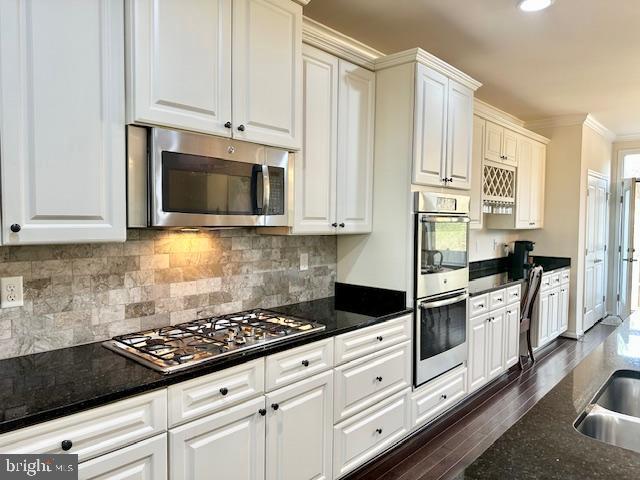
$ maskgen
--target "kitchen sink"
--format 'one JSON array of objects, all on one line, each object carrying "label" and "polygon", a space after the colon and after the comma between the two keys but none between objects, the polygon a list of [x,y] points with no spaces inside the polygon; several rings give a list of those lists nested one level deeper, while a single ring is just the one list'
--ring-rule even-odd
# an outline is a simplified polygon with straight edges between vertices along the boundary
[{"label": "kitchen sink", "polygon": [[603,442],[623,448],[640,452],[640,404],[640,372],[625,370],[619,370],[613,374],[599,391],[591,402],[580,416],[574,425],[580,433]]}]

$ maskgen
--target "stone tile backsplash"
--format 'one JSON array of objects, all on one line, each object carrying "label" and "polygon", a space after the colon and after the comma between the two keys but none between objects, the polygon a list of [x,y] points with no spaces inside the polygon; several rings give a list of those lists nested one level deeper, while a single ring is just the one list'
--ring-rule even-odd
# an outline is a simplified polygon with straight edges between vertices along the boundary
[{"label": "stone tile backsplash", "polygon": [[[127,242],[118,244],[87,244],[44,246],[0,247],[0,277],[20,275],[24,278],[24,306],[0,310],[0,358],[22,355],[96,341],[147,328],[179,323],[199,318],[259,307],[270,307],[331,296],[336,276],[336,238],[329,236],[274,236],[257,234],[255,229],[231,229],[203,232],[129,230]],[[300,253],[309,253],[309,270],[299,271]]]}]

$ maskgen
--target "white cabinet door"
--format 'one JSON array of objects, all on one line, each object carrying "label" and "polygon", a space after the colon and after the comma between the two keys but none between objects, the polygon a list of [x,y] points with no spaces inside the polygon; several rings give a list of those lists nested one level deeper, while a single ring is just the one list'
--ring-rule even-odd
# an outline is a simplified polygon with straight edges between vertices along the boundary
[{"label": "white cabinet door", "polygon": [[[333,388],[333,371],[328,371],[273,392],[267,395],[267,414],[266,479],[271,480],[327,480],[332,478],[332,435],[333,419],[332,410]],[[237,450],[235,456],[243,450]],[[218,478],[228,478],[223,475]]]},{"label": "white cabinet door", "polygon": [[498,162],[502,162],[502,155],[504,128],[491,122],[487,121],[486,123],[484,155],[486,159]]},{"label": "white cabinet door", "polygon": [[488,347],[487,351],[488,373],[488,380],[495,378],[501,374],[504,370],[505,329],[505,321],[506,313],[504,308],[499,310],[490,312],[490,320],[488,324]]},{"label": "white cabinet door", "polygon": [[108,241],[124,241],[126,236],[124,65],[124,0],[60,0],[55,2],[28,0],[1,0],[0,5],[0,110],[2,189],[2,237],[5,244],[39,244]]},{"label": "white cabinet door", "polygon": [[532,211],[531,204],[534,194],[531,190],[539,187],[533,183],[532,172],[533,168],[532,161],[533,148],[532,141],[521,135],[518,138],[518,152],[516,178],[516,201],[515,210],[516,214],[515,223],[515,227],[526,229],[532,227]]},{"label": "white cabinet door", "polygon": [[503,138],[503,145],[502,149],[503,157],[503,162],[511,165],[516,166],[517,164],[517,149],[518,141],[517,143],[518,135],[514,132],[508,129],[504,129]]},{"label": "white cabinet door", "polygon": [[483,222],[483,215],[482,211],[483,203],[483,174],[484,142],[485,120],[478,116],[474,116],[473,121],[472,161],[472,166],[470,194],[470,228],[475,229],[481,229]]},{"label": "white cabinet door", "polygon": [[507,307],[505,314],[505,344],[504,351],[505,355],[504,362],[504,368],[507,369],[518,362],[519,356],[520,321],[520,308],[518,303]]},{"label": "white cabinet door", "polygon": [[488,364],[488,316],[484,315],[470,320],[469,345],[468,366],[467,364],[469,387],[469,392],[473,391],[485,384],[488,380],[487,372]]},{"label": "white cabinet door", "polygon": [[127,44],[128,54],[127,77],[128,87],[127,110],[129,123],[144,123],[219,135],[231,136],[231,129],[224,126],[226,122],[231,122],[231,32],[232,0],[127,0]]},{"label": "white cabinet door", "polygon": [[559,333],[561,334],[565,332],[568,327],[569,305],[569,284],[560,289],[559,294]]},{"label": "white cabinet door", "polygon": [[533,228],[543,228],[544,224],[544,210],[545,188],[546,147],[546,145],[536,141],[532,141],[531,181],[530,220]]},{"label": "white cabinet door", "polygon": [[413,183],[423,185],[441,186],[445,177],[448,104],[448,89],[449,81],[446,76],[421,64],[416,64],[416,73],[415,101],[414,118]]},{"label": "white cabinet door", "polygon": [[337,201],[337,211],[338,233],[367,233],[372,231],[373,179],[373,149],[375,94],[375,73],[344,61],[340,61],[338,136]]},{"label": "white cabinet door", "polygon": [[116,451],[79,464],[77,477],[81,480],[106,480],[110,479],[127,480],[167,480],[167,435],[164,433],[157,436]]},{"label": "white cabinet door", "polygon": [[538,339],[537,346],[542,346],[546,344],[550,336],[550,292],[541,292],[539,296],[538,313]]},{"label": "white cabinet door", "polygon": [[233,0],[233,42],[232,81],[233,136],[240,139],[291,149],[300,149],[302,136],[302,6],[290,0]]},{"label": "white cabinet door", "polygon": [[296,155],[294,161],[294,180],[295,196],[293,233],[335,233],[336,229],[332,226],[336,221],[336,199],[338,116],[338,98],[339,60],[332,55],[305,44],[303,48],[303,143],[302,152]]},{"label": "white cabinet door", "polygon": [[173,429],[169,431],[170,478],[174,480],[207,480],[213,478],[243,480],[263,480],[265,476],[265,417],[258,411],[265,408],[265,398],[262,396],[215,414],[191,422],[187,424]]},{"label": "white cabinet door", "polygon": [[452,80],[449,80],[448,95],[448,123],[446,165],[446,175],[451,181],[446,185],[452,188],[469,189],[471,180],[473,123],[474,94],[472,90]]}]

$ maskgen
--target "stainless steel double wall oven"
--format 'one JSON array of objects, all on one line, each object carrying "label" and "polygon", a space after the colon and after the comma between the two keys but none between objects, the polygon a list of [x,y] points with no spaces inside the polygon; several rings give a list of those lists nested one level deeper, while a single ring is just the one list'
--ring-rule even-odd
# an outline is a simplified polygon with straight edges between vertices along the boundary
[{"label": "stainless steel double wall oven", "polygon": [[415,282],[416,319],[415,340],[415,384],[419,385],[463,363],[467,357],[468,254],[469,234],[469,197],[429,192],[416,192],[414,200],[415,224],[415,257],[416,261]]}]

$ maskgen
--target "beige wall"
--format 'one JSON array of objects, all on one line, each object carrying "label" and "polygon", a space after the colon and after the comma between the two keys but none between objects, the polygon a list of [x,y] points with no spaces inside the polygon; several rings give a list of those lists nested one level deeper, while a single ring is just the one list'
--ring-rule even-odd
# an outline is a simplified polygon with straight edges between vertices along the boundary
[{"label": "beige wall", "polygon": [[507,256],[507,251],[504,245],[508,245],[509,249],[512,250],[514,240],[522,238],[527,239],[527,232],[522,232],[503,230],[491,230],[483,228],[482,230],[470,230],[469,258],[471,262],[496,258]]}]

